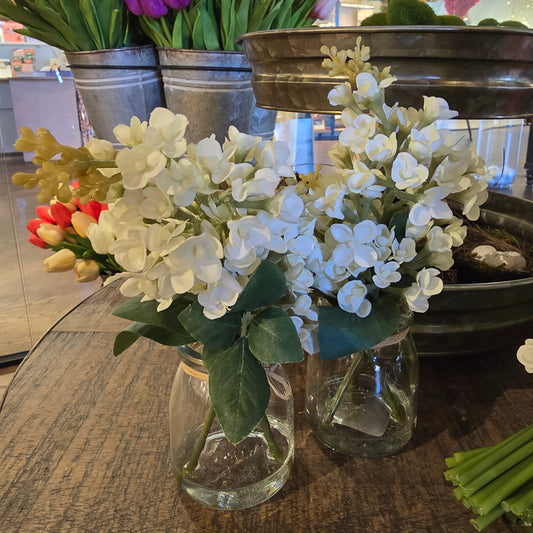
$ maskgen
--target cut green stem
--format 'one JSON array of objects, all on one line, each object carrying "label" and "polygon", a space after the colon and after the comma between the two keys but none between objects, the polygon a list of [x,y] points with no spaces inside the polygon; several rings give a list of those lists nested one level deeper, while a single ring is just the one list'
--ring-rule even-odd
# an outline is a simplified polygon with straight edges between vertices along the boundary
[{"label": "cut green stem", "polygon": [[259,423],[259,427],[263,433],[268,445],[270,453],[274,459],[278,461],[282,461],[284,456],[283,450],[279,446],[276,440],[273,432],[267,417],[266,414]]}]

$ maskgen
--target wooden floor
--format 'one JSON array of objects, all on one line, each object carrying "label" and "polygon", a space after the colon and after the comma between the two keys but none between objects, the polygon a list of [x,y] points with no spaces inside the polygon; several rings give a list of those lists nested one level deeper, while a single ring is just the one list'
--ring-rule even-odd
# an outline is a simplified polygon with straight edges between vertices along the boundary
[{"label": "wooden floor", "polygon": [[7,377],[5,366],[19,360],[48,329],[52,324],[74,306],[100,287],[100,281],[82,284],[75,281],[74,273],[69,272],[53,274],[44,272],[43,259],[53,252],[33,246],[28,241],[28,232],[25,227],[28,221],[35,216],[35,207],[39,204],[35,198],[36,190],[28,190],[11,184],[11,175],[18,170],[32,171],[33,167],[32,163],[25,163],[20,155],[0,155],[0,351],[0,396]]}]

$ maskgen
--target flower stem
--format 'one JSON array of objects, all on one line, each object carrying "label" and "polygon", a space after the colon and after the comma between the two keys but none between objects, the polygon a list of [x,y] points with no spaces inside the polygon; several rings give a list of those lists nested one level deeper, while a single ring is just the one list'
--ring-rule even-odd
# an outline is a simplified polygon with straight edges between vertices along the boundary
[{"label": "flower stem", "polygon": [[190,475],[197,467],[199,458],[204,448],[210,429],[215,417],[215,411],[213,405],[211,404],[207,415],[203,425],[201,433],[192,451],[191,456],[180,474],[175,475],[179,485],[183,479]]},{"label": "flower stem", "polygon": [[270,424],[266,415],[265,415],[259,423],[259,426],[264,435],[265,439],[266,440],[271,454],[274,459],[278,461],[282,461],[284,455],[282,450],[279,446],[272,431]]},{"label": "flower stem", "polygon": [[329,412],[323,420],[323,424],[330,425],[339,406],[343,396],[353,376],[356,375],[366,353],[363,351],[355,356],[347,372],[337,390],[332,400]]}]

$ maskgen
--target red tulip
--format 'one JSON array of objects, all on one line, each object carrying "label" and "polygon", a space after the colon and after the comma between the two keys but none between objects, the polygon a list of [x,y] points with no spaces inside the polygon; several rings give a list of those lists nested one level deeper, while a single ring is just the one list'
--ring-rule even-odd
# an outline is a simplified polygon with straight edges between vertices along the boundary
[{"label": "red tulip", "polygon": [[63,204],[59,202],[51,204],[50,211],[54,221],[63,228],[65,228],[71,225],[71,218],[72,214],[70,210]]}]

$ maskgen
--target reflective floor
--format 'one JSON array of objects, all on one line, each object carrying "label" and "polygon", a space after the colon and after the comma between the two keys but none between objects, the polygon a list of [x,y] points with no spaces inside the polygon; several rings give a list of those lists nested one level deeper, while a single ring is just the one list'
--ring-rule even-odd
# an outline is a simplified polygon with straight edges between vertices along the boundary
[{"label": "reflective floor", "polygon": [[[28,232],[25,227],[29,220],[35,217],[35,208],[38,204],[34,191],[15,186],[11,182],[11,175],[18,170],[32,171],[33,164],[24,162],[20,155],[0,155],[0,349],[0,364],[6,364],[13,360],[20,359],[52,324],[72,307],[96,290],[100,285],[99,281],[83,284],[76,282],[73,272],[51,274],[44,271],[43,260],[53,252],[33,246],[28,241]],[[0,387],[3,382],[0,375]]]}]

